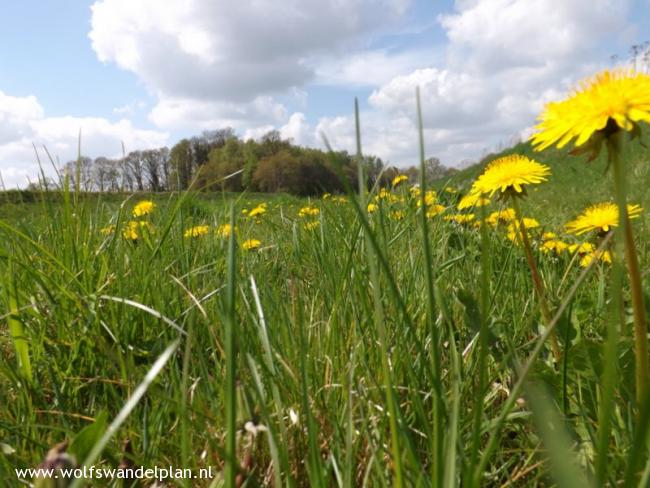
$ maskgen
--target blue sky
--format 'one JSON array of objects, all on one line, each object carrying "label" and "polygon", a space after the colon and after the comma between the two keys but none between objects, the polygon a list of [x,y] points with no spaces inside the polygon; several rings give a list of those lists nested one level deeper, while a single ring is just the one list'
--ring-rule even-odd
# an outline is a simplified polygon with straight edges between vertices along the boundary
[{"label": "blue sky", "polygon": [[7,186],[23,185],[37,174],[32,145],[45,146],[63,162],[75,156],[77,133],[82,132],[82,151],[91,156],[119,156],[122,141],[128,150],[174,144],[179,138],[224,126],[233,126],[243,137],[257,137],[274,127],[301,145],[320,146],[322,132],[338,147],[350,149],[353,138],[351,108],[355,96],[360,98],[365,149],[397,165],[413,164],[416,156],[413,95],[416,85],[422,89],[427,151],[453,166],[478,157],[496,144],[528,133],[543,103],[561,96],[573,82],[609,65],[612,53],[624,57],[630,45],[650,39],[650,0],[479,0],[435,1],[413,0],[261,0],[248,9],[249,1],[206,0],[113,0],[79,1],[25,0],[5,3],[0,24],[0,171]]}]

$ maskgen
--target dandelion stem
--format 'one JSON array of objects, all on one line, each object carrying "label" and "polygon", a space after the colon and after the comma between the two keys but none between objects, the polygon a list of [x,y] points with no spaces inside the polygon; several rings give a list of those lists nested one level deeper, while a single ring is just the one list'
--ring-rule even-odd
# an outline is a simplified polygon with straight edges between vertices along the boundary
[{"label": "dandelion stem", "polygon": [[[627,193],[625,177],[625,162],[622,156],[625,139],[625,133],[619,130],[608,137],[607,142],[609,161],[613,169],[616,199],[619,209],[619,215],[620,229],[617,233],[618,243],[623,238],[625,259],[628,270],[633,310],[636,370],[636,387],[637,405],[641,405],[648,390],[648,377],[649,371],[647,329],[644,300],[639,263],[632,229],[627,209]],[[613,258],[620,259],[620,255]]]},{"label": "dandelion stem", "polygon": [[[532,251],[526,227],[524,222],[519,204],[515,197],[511,199],[519,227],[520,237],[525,253],[528,265],[530,269],[533,283],[540,305],[542,317],[547,328],[551,322],[552,318],[548,305],[545,288],[537,267]],[[561,353],[555,332],[553,332],[550,337],[551,348],[556,362],[561,361]]]}]

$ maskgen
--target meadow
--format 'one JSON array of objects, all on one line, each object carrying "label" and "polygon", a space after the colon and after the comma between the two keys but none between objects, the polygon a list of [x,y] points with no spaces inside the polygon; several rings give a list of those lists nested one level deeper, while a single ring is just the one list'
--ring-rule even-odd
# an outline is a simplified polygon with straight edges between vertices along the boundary
[{"label": "meadow", "polygon": [[[612,266],[606,260],[586,259],[580,247],[557,249],[544,245],[552,231],[569,246],[601,242],[588,235],[567,235],[565,225],[591,204],[613,200],[613,184],[603,155],[592,163],[554,148],[535,154],[527,143],[506,152],[529,155],[552,169],[547,181],[531,188],[521,205],[528,222],[533,253],[553,316],[553,334],[545,329],[522,242],[509,234],[506,202],[493,197],[488,205],[458,211],[458,205],[486,164],[472,167],[423,191],[406,180],[388,188],[308,199],[282,195],[181,192],[152,195],[89,195],[71,191],[37,194],[32,203],[0,203],[0,277],[3,325],[0,331],[0,477],[7,486],[21,486],[13,469],[51,464],[201,468],[214,467],[215,480],[166,480],[167,486],[422,486],[646,486],[650,477],[650,461],[644,448],[650,422],[650,409],[635,410],[634,358],[629,290],[623,287],[625,327],[608,326]],[[649,263],[650,157],[646,148],[635,142],[628,147],[629,201],[647,209],[632,221],[647,295]],[[560,347],[557,358],[549,343],[551,335]],[[85,480],[89,485],[106,486],[106,480]],[[110,486],[132,486],[124,480]]]}]

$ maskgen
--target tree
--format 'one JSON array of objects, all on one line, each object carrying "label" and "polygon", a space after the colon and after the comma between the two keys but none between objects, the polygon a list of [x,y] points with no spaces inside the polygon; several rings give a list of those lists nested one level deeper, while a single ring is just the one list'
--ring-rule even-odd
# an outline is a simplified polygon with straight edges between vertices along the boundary
[{"label": "tree", "polygon": [[169,157],[169,162],[171,170],[170,177],[170,187],[182,190],[188,188],[192,178],[192,153],[191,144],[188,139],[183,139],[172,147]]}]

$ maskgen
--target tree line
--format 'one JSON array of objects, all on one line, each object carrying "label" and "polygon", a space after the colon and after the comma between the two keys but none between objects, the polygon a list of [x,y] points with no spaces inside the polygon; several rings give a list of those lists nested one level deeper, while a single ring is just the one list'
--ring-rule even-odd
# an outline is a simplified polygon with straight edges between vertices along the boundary
[{"label": "tree line", "polygon": [[[278,131],[272,130],[257,140],[239,138],[231,127],[212,131],[204,131],[201,135],[183,139],[171,147],[133,151],[118,159],[81,157],[65,164],[62,173],[68,177],[72,187],[87,192],[143,192],[156,192],[180,190],[227,191],[284,192],[303,196],[320,194],[324,192],[336,193],[344,190],[345,181],[357,186],[357,159],[345,151],[328,153],[318,149],[297,146],[288,139],[283,139]],[[398,168],[388,165],[379,157],[368,155],[362,161],[368,186],[376,185],[387,186],[397,174],[405,174],[415,182],[419,180],[418,167]],[[437,158],[430,158],[426,163],[428,177],[433,180],[449,176],[454,170],[443,166]]]}]

